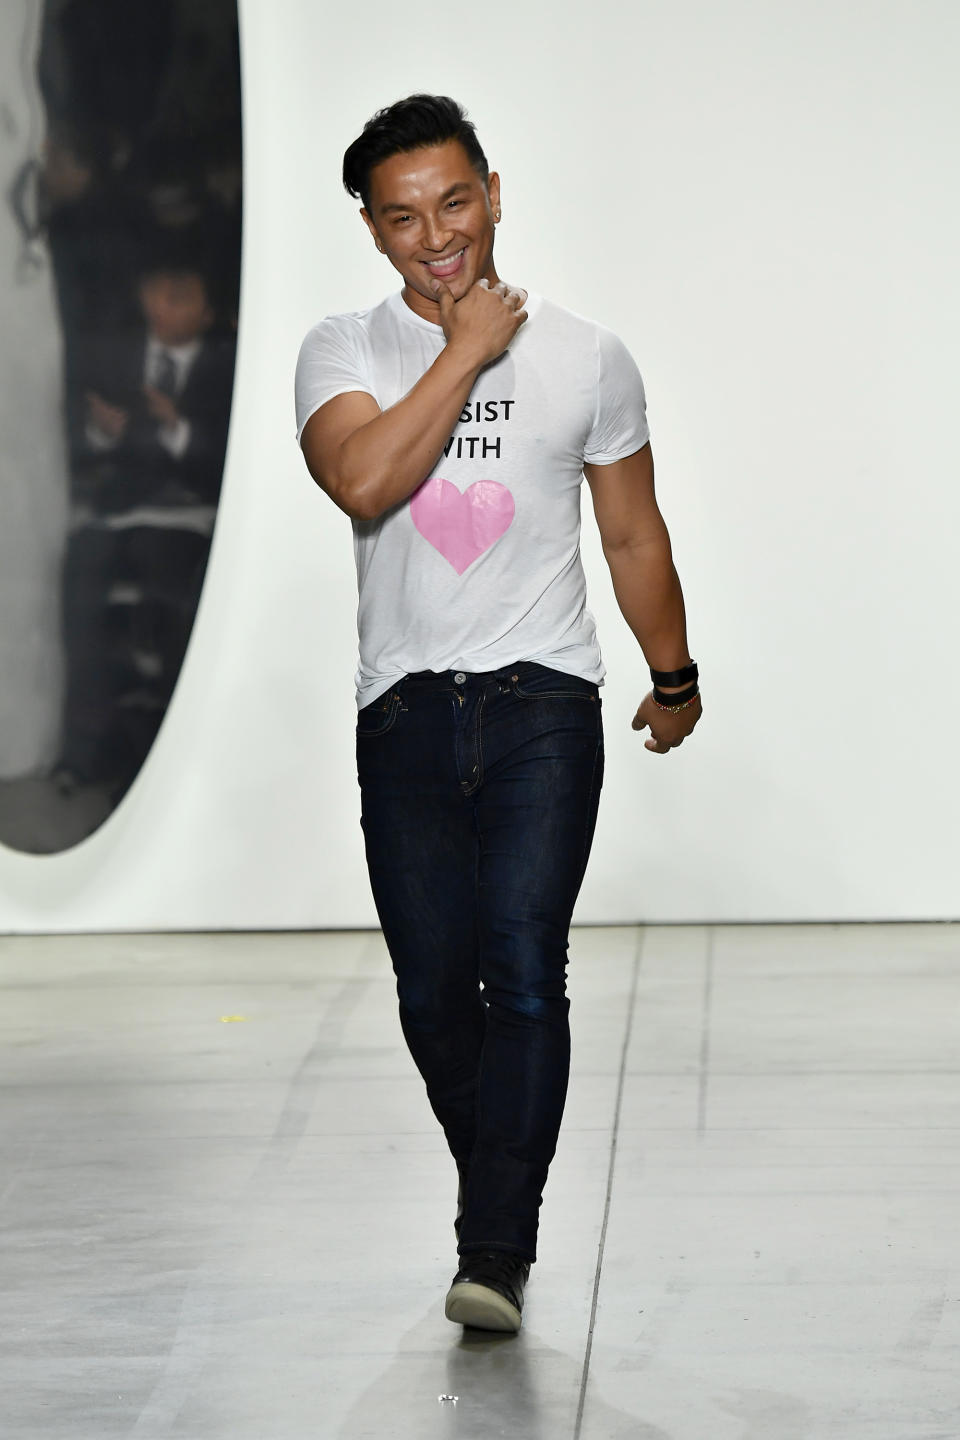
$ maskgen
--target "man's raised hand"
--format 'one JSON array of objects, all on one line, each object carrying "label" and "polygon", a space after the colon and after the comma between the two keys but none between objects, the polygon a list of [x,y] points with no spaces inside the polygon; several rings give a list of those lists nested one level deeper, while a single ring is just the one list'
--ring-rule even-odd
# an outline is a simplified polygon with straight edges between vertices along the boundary
[{"label": "man's raised hand", "polygon": [[528,316],[524,309],[527,293],[499,282],[491,287],[485,278],[480,280],[457,302],[448,286],[441,279],[433,279],[432,287],[440,307],[440,321],[448,344],[468,352],[474,364],[484,365],[498,359]]}]

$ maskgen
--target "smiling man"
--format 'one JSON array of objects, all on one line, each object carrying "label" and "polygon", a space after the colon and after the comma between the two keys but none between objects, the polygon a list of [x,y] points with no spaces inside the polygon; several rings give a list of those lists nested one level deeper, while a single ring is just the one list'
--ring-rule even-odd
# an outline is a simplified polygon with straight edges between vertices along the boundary
[{"label": "smiling man", "polygon": [[343,179],[375,244],[402,278],[402,289],[371,310],[329,317],[312,328],[301,349],[296,380],[298,434],[316,483],[353,519],[359,587],[358,764],[366,852],[373,893],[397,980],[401,1025],[459,1172],[458,1270],[446,1298],[446,1317],[457,1323],[510,1332],[520,1328],[525,1283],[536,1254],[539,1208],[562,1117],[569,1069],[568,1003],[565,991],[568,932],[592,839],[604,765],[599,688],[604,673],[579,558],[580,486],[585,474],[619,603],[655,681],[631,722],[652,752],[667,753],[691,733],[701,714],[697,672],[687,648],[683,599],[655,494],[642,382],[631,356],[611,331],[500,280],[494,264],[494,232],[501,219],[500,186],[461,107],[446,97],[415,95],[378,112],[344,155]]}]

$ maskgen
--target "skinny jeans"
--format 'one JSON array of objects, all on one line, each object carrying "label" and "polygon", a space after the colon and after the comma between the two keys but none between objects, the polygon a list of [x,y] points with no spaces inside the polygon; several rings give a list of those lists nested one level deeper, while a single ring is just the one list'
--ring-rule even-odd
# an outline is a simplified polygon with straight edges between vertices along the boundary
[{"label": "skinny jeans", "polygon": [[409,675],[358,713],[357,750],[364,839],[373,895],[395,973],[402,1030],[459,1171],[465,1192],[459,1250],[503,1249],[534,1262],[540,1204],[550,1162],[554,1156],[567,1090],[570,1050],[566,969],[570,920],[593,838],[603,770],[601,706],[596,684],[531,662],[519,662],[491,673],[425,672]]}]

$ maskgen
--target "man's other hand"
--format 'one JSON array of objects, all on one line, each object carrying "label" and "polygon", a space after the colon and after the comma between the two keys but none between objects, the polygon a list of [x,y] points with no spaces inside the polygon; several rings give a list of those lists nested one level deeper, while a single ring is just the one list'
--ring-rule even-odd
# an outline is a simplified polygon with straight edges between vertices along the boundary
[{"label": "man's other hand", "polygon": [[171,429],[178,424],[180,417],[179,412],[172,398],[165,392],[150,386],[145,386],[143,392],[146,400],[148,412],[153,420],[157,422],[164,428]]},{"label": "man's other hand", "polygon": [[433,289],[440,307],[440,320],[448,345],[462,349],[476,365],[485,365],[498,358],[506,349],[515,334],[528,317],[523,307],[528,293],[500,282],[491,287],[485,279],[480,280],[457,302],[448,286],[441,279],[433,279]]},{"label": "man's other hand", "polygon": [[122,438],[129,422],[128,412],[105,401],[100,395],[91,391],[85,395],[89,421],[105,436],[111,441],[117,441]]},{"label": "man's other hand", "polygon": [[662,754],[680,745],[687,736],[692,733],[702,714],[702,705],[699,696],[689,705],[676,713],[662,709],[656,704],[651,691],[642,701],[632,722],[632,729],[639,731],[649,728],[651,738],[644,741],[645,749]]}]

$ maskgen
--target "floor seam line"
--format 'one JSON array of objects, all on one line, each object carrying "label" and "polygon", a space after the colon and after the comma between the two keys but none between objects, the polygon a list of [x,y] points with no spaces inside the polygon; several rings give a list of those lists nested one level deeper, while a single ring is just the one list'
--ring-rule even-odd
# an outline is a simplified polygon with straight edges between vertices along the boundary
[{"label": "floor seam line", "polygon": [[711,924],[707,929],[707,939],[703,999],[703,1013],[699,1062],[697,1133],[698,1140],[702,1140],[706,1132],[706,1125],[710,1052],[710,1034],[712,1018],[715,959],[715,927]]},{"label": "floor seam line", "polygon": [[608,1225],[627,1063],[631,1038],[639,976],[647,929],[644,925],[639,931],[635,947],[624,1037],[622,1047],[611,1135],[611,1142],[603,1216],[599,1241],[588,1330],[574,1431],[572,1440],[580,1440],[583,1422],[598,1305],[599,1291]]}]

